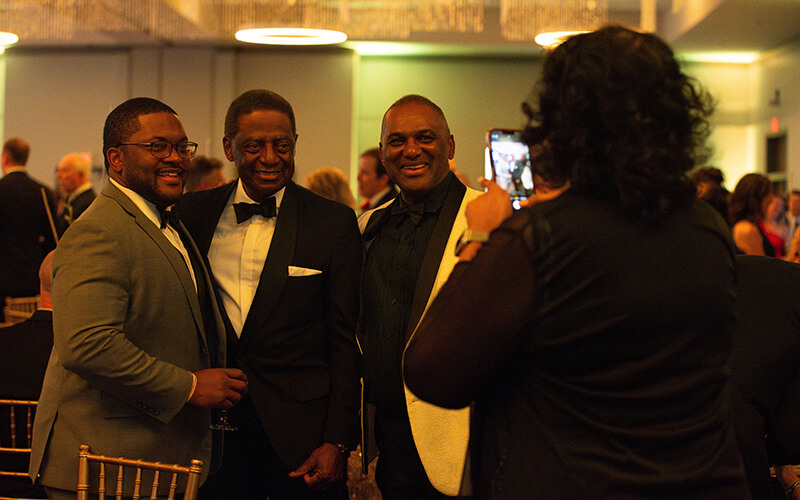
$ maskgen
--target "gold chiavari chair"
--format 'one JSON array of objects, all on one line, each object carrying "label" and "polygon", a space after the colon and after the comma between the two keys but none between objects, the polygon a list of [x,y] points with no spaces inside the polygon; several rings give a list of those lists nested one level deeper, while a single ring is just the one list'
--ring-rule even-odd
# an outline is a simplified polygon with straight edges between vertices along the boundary
[{"label": "gold chiavari chair", "polygon": [[[25,470],[30,456],[33,422],[37,401],[26,400],[0,399],[0,452],[0,477],[12,481],[15,485],[14,489],[24,491],[27,497],[39,491],[39,487],[34,488],[29,482],[28,475]],[[12,497],[0,496],[0,500],[4,500]],[[21,498],[15,495],[14,499]],[[43,494],[38,497],[44,498]]]},{"label": "gold chiavari chair", "polygon": [[[158,499],[160,473],[172,473],[167,499],[174,500],[181,476],[186,476],[186,486],[183,496],[183,500],[196,500],[199,486],[203,463],[199,460],[192,460],[189,467],[173,464],[168,464],[123,458],[115,458],[91,454],[89,445],[81,445],[79,453],[79,467],[77,489],[77,500],[90,500],[90,462],[99,462],[99,470],[97,486],[99,500],[104,500],[106,496],[106,465],[116,465],[116,490],[110,497],[121,498],[126,477],[124,472],[125,468],[135,472],[133,500],[144,498],[152,500]],[[142,497],[143,471],[153,471],[149,496]]]}]

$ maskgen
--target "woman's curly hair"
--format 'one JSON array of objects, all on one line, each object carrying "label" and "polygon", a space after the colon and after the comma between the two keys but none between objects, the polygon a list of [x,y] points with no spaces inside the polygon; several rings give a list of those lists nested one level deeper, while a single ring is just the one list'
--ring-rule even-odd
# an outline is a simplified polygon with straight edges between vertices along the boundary
[{"label": "woman's curly hair", "polygon": [[533,90],[535,102],[522,104],[532,121],[526,130],[534,171],[550,184],[558,186],[569,182],[573,192],[609,200],[637,219],[655,223],[695,197],[695,189],[686,173],[707,158],[710,152],[704,145],[710,131],[708,119],[713,109],[711,97],[692,79],[682,73],[670,48],[656,36],[637,32],[618,26],[609,26],[594,32],[571,37],[552,52],[545,61],[541,80]]}]

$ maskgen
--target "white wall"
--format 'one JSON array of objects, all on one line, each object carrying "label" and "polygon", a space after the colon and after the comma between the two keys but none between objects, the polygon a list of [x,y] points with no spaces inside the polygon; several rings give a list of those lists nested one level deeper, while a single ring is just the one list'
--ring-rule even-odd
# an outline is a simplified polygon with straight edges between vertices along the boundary
[{"label": "white wall", "polygon": [[693,63],[684,65],[684,70],[699,81],[703,88],[711,94],[715,103],[715,111],[711,118],[712,132],[710,143],[713,149],[713,154],[708,163],[724,171],[726,179],[726,187],[732,190],[740,177],[746,173],[765,169],[763,162],[759,163],[757,157],[760,144],[753,126],[755,109],[757,105],[758,71],[754,64],[746,64]]},{"label": "white wall", "polygon": [[4,138],[19,137],[26,139],[31,145],[28,167],[32,176],[49,185],[55,185],[55,168],[60,157],[69,152],[91,152],[96,165],[102,165],[102,131],[105,118],[110,110],[129,96],[129,66],[125,53],[98,51],[47,52],[19,54],[8,51],[5,55],[7,64],[5,106]]},{"label": "white wall", "polygon": [[[771,134],[769,125],[771,117],[777,117],[781,125],[780,133],[785,133],[787,138],[788,185],[790,189],[800,189],[800,84],[800,38],[779,49],[771,52],[762,57],[757,64],[759,82],[756,94],[756,105],[754,115],[754,122],[761,145],[757,158],[762,166],[764,165],[765,151],[764,145],[767,137]],[[773,98],[775,90],[780,90],[781,105],[775,106],[769,104]]]},{"label": "white wall", "polygon": [[[147,48],[97,51],[28,51],[3,55],[7,63],[4,138],[22,137],[32,145],[28,168],[33,176],[50,185],[54,185],[54,169],[60,156],[72,151],[90,151],[97,165],[102,165],[102,131],[106,114],[129,97],[146,96],[161,99],[177,111],[190,138],[200,144],[199,152],[223,159],[222,138],[225,112],[232,99],[243,91],[253,88],[267,88],[282,94],[294,107],[299,134],[296,179],[301,182],[306,174],[321,166],[336,166],[348,173],[351,160],[352,56],[349,51],[339,50],[314,53],[222,50],[207,48]],[[235,175],[233,167],[228,166],[229,178]]]}]

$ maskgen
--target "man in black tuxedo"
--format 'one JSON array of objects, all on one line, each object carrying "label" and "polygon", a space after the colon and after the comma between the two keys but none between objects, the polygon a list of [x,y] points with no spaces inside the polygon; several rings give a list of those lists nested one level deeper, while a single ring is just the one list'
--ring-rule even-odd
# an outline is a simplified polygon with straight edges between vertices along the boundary
[{"label": "man in black tuxedo", "polygon": [[314,194],[293,182],[296,135],[294,112],[286,99],[268,90],[251,90],[234,99],[227,113],[223,143],[226,157],[236,165],[240,179],[227,185],[185,195],[177,209],[201,251],[207,253],[228,326],[228,360],[247,374],[250,394],[231,412],[229,420],[238,430],[226,433],[222,468],[201,490],[201,498],[225,499],[238,498],[304,499],[309,498],[346,498],[345,467],[348,450],[358,442],[359,353],[355,337],[362,247],[354,212],[347,207]]},{"label": "man in black tuxedo", "polygon": [[65,229],[84,212],[95,198],[96,194],[90,181],[91,163],[86,155],[79,153],[69,153],[60,159],[56,174],[59,182],[59,186],[65,197],[64,204],[59,214],[60,221]]},{"label": "man in black tuxedo", "polygon": [[25,169],[30,149],[27,142],[18,138],[8,140],[4,145],[0,161],[4,176],[0,181],[0,298],[9,297],[35,296],[39,290],[38,269],[45,255],[55,248],[56,242],[51,223],[47,211],[49,207],[51,217],[55,214],[55,198],[52,191],[28,176]]}]

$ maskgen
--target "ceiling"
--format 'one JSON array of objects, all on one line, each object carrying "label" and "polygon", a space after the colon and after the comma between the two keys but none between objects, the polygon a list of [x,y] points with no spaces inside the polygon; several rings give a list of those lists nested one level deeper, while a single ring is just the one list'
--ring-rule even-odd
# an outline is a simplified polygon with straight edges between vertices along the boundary
[{"label": "ceiling", "polygon": [[[221,19],[222,14],[213,10],[236,5],[276,2],[281,0],[4,0],[0,5],[0,30],[20,31],[20,42],[8,50],[23,50],[47,47],[102,47],[152,45],[189,46],[195,45],[228,46],[244,45],[222,30],[213,28]],[[782,45],[800,36],[800,0],[595,0],[608,2],[608,22],[639,27],[642,7],[655,16],[656,31],[680,53],[731,51],[762,52]],[[508,42],[500,35],[500,0],[470,0],[483,8],[482,28],[479,33],[412,32],[408,39],[398,40],[405,45],[421,44],[441,53],[474,54],[533,53],[542,51],[532,42]],[[345,45],[352,47],[357,40],[350,39]],[[284,0],[295,5],[299,0]],[[149,24],[155,18],[160,25]],[[339,0],[337,5],[349,0]]]}]

